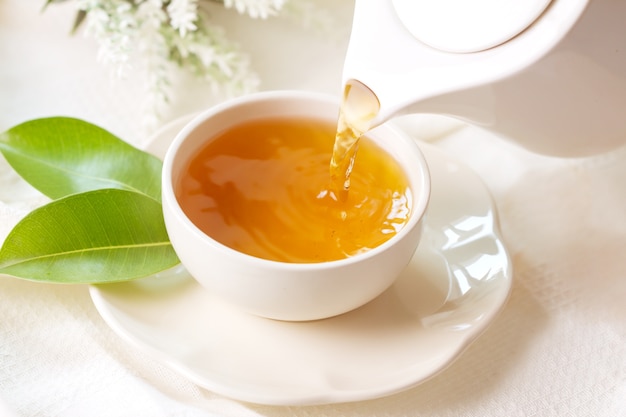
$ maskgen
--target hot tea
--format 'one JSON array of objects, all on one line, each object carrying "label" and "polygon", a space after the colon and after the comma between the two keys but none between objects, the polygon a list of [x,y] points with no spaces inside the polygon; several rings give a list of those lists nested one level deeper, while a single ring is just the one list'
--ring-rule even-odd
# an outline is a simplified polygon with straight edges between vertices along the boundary
[{"label": "hot tea", "polygon": [[211,140],[191,158],[176,188],[177,198],[184,212],[205,233],[223,244],[246,254],[272,260],[296,263],[312,263],[343,259],[380,245],[396,234],[408,220],[411,210],[411,191],[405,174],[393,158],[365,136],[360,139],[358,157],[350,175],[349,192],[339,198],[331,183],[328,167],[338,126],[322,120],[297,118],[276,118],[250,121],[230,128]]}]

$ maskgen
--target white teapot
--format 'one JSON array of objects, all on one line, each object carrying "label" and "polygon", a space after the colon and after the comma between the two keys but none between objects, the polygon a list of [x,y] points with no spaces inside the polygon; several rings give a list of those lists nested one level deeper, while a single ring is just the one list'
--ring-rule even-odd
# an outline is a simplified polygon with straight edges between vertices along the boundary
[{"label": "white teapot", "polygon": [[432,113],[452,116],[483,127],[534,152],[560,156],[585,156],[608,151],[626,143],[626,0],[356,0],[352,32],[343,69],[343,84],[359,81],[378,97],[380,109],[371,124],[375,126],[399,115],[413,113]]}]

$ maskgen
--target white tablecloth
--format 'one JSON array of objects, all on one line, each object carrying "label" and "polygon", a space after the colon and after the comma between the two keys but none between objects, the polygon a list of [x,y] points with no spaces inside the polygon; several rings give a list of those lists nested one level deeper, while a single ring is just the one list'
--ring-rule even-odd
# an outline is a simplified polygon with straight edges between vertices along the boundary
[{"label": "white tablecloth", "polygon": [[[422,139],[432,141],[473,168],[484,179],[495,199],[506,244],[512,256],[515,275],[510,302],[487,331],[448,369],[420,386],[386,398],[355,403],[302,407],[281,407],[247,404],[224,398],[200,388],[120,339],[104,322],[91,303],[87,286],[48,285],[0,276],[0,416],[268,416],[595,416],[626,416],[626,149],[586,159],[564,160],[531,154],[473,127],[444,118],[420,116],[411,119],[408,128]],[[0,0],[0,130],[37,117],[60,115],[79,117],[102,126],[139,147],[150,137],[143,124],[138,103],[142,97],[141,81],[135,75],[124,81],[111,80],[110,69],[96,62],[97,49],[93,39],[68,35],[73,18],[71,5],[53,6],[40,14],[44,0]],[[264,89],[293,88],[338,93],[341,67],[351,19],[351,1],[320,0],[316,3],[331,14],[336,25],[329,35],[306,29],[294,22],[279,20],[256,22],[228,13],[217,16],[230,34],[250,53]],[[0,240],[4,239],[14,224],[43,200],[31,192],[14,193],[18,178],[0,159]],[[215,100],[194,81],[182,80],[163,122],[210,105]]]}]

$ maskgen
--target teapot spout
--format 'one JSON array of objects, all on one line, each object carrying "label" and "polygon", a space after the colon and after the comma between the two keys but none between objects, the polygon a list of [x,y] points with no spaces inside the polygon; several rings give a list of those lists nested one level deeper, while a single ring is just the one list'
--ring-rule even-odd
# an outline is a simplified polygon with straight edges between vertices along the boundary
[{"label": "teapot spout", "polygon": [[351,37],[344,64],[342,76],[343,85],[347,85],[355,81],[368,88],[377,98],[380,104],[379,112],[371,122],[372,127],[379,125],[395,116],[411,111],[415,104],[428,98],[440,94],[454,87],[443,83],[437,83],[432,68],[429,55],[435,53],[426,46],[420,43],[406,30],[396,14],[389,0],[356,0]]}]

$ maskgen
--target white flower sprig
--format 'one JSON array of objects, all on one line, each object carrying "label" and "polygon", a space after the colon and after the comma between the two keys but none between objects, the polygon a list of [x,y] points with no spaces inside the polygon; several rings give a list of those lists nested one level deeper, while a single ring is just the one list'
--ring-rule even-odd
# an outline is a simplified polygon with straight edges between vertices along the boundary
[{"label": "white flower sprig", "polygon": [[260,18],[265,19],[270,16],[274,16],[278,14],[285,4],[285,0],[224,0],[225,7],[230,8],[234,8],[241,14],[247,14],[253,18]]},{"label": "white flower sprig", "polygon": [[173,0],[168,4],[166,9],[171,21],[171,26],[175,29],[179,31],[181,37],[184,38],[187,32],[192,32],[197,30],[196,22],[198,18],[197,14],[198,10],[197,0]]},{"label": "white flower sprig", "polygon": [[65,1],[75,1],[78,13],[75,26],[84,26],[85,34],[95,38],[99,46],[98,56],[100,61],[112,66],[117,77],[125,77],[132,71],[141,70],[145,76],[149,110],[145,111],[155,122],[169,103],[172,73],[176,68],[188,70],[208,82],[213,92],[234,95],[256,90],[258,83],[257,76],[251,71],[247,57],[226,37],[222,28],[210,23],[206,7],[210,3],[222,2],[224,7],[233,9],[240,13],[256,19],[266,19],[280,14],[288,0],[46,0],[47,4]]}]

